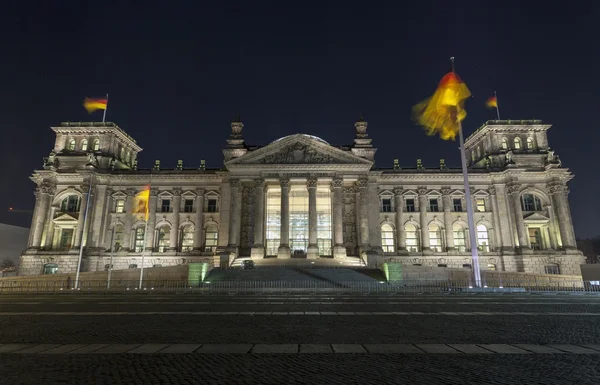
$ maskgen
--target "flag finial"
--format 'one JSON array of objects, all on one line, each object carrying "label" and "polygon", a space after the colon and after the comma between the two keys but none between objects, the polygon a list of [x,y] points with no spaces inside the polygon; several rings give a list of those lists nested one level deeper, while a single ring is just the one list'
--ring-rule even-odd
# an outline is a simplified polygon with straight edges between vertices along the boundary
[{"label": "flag finial", "polygon": [[451,65],[451,72],[455,73],[455,66],[454,61],[455,63],[455,57],[450,57]]}]

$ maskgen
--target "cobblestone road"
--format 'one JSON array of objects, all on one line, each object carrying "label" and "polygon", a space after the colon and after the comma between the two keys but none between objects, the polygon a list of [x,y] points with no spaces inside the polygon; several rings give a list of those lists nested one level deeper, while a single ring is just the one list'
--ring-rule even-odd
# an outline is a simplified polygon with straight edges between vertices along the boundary
[{"label": "cobblestone road", "polygon": [[[68,295],[0,298],[0,344],[32,344],[32,354],[0,354],[0,384],[107,383],[173,384],[200,383],[245,384],[349,384],[353,383],[446,384],[600,384],[600,354],[571,354],[568,347],[555,354],[542,352],[551,350],[548,345],[600,345],[600,296],[554,295],[506,295],[338,296],[334,295],[130,296],[101,297],[97,296]],[[540,348],[529,348],[530,354],[491,354],[463,352],[452,354],[364,354],[370,344],[410,344],[422,350],[450,349],[447,344],[494,344],[534,344]],[[119,354],[125,348],[111,348],[104,354],[44,354],[38,344],[130,344],[128,350],[150,343],[155,344],[197,344],[190,354]],[[266,354],[261,352],[263,344],[286,344],[300,350],[299,344],[322,344],[352,350],[343,346],[362,346],[363,354]],[[249,344],[251,354],[201,354],[200,345]]]}]

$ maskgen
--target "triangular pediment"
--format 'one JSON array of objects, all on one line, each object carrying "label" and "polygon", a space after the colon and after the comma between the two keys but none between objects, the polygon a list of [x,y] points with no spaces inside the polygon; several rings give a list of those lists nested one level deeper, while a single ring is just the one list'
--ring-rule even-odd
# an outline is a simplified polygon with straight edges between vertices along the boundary
[{"label": "triangular pediment", "polygon": [[238,166],[251,166],[272,165],[295,166],[304,165],[308,166],[325,165],[348,165],[372,167],[372,162],[360,157],[332,146],[317,138],[308,135],[300,134],[295,134],[276,141],[266,146],[253,151],[249,152],[242,156],[226,162],[226,166],[230,168]]},{"label": "triangular pediment", "polygon": [[75,222],[75,223],[79,220],[68,214],[63,214],[53,219],[53,222],[58,223],[64,223]]},{"label": "triangular pediment", "polygon": [[524,221],[526,222],[533,223],[545,223],[549,221],[549,218],[539,213],[533,213],[529,215],[524,217]]}]

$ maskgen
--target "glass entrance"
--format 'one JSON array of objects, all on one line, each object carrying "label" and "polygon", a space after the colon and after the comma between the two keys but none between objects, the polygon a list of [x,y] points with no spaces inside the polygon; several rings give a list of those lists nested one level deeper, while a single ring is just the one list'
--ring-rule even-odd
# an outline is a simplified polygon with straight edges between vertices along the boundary
[{"label": "glass entrance", "polygon": [[298,186],[296,189],[295,186],[291,188],[289,200],[290,200],[290,248],[293,254],[296,251],[301,251],[306,252],[308,245],[308,192],[304,186]]}]

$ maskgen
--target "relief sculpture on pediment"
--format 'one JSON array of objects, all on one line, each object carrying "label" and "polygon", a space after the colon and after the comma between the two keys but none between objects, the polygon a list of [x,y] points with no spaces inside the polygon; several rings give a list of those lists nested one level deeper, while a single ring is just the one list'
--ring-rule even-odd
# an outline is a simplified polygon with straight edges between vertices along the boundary
[{"label": "relief sculpture on pediment", "polygon": [[307,145],[300,143],[296,143],[287,147],[286,147],[277,153],[268,155],[260,160],[261,163],[270,164],[302,164],[325,163],[330,163],[335,159],[330,155],[319,152]]}]

